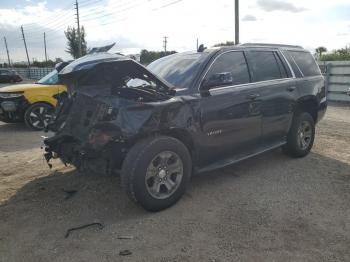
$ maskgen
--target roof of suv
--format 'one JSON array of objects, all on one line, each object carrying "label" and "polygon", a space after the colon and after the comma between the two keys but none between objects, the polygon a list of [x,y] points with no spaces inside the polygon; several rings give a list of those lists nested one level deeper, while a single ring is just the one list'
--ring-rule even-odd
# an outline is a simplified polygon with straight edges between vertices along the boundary
[{"label": "roof of suv", "polygon": [[210,52],[208,53],[215,52],[229,50],[245,49],[248,48],[265,49],[267,48],[279,50],[289,50],[304,51],[308,51],[303,48],[303,47],[296,45],[275,44],[264,43],[246,43],[242,44],[229,46],[216,47],[212,47],[204,50],[203,52]]}]

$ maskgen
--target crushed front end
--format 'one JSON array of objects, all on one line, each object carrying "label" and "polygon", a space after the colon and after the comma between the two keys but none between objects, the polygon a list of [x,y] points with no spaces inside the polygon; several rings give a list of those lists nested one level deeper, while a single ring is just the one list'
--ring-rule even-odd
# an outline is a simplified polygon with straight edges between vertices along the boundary
[{"label": "crushed front end", "polygon": [[47,129],[54,132],[54,136],[45,139],[45,157],[48,162],[53,158],[59,158],[66,164],[72,164],[78,168],[91,170],[95,172],[108,173],[119,169],[130,145],[136,138],[147,132],[147,128],[158,127],[160,117],[156,117],[158,111],[157,102],[167,100],[172,97],[172,92],[168,86],[141,65],[134,61],[120,56],[99,54],[84,57],[75,61],[62,70],[59,75],[60,79],[68,86],[68,92],[60,97],[54,118]]}]

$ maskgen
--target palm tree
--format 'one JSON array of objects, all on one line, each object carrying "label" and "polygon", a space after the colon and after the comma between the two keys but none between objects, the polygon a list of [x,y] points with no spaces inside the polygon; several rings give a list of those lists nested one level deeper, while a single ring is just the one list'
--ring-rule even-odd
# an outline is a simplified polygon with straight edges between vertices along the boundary
[{"label": "palm tree", "polygon": [[320,59],[322,55],[322,53],[327,52],[327,48],[322,46],[319,47],[315,49],[317,50],[315,50],[316,52],[319,56]]}]

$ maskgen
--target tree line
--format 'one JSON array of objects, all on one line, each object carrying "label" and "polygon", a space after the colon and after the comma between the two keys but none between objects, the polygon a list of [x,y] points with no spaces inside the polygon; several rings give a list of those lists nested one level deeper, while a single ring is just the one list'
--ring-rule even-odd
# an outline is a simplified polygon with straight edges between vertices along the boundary
[{"label": "tree line", "polygon": [[330,52],[326,52],[328,51],[327,48],[321,46],[316,49],[316,53],[315,56],[321,61],[349,61],[350,59],[350,48],[347,46],[344,48],[337,49]]}]

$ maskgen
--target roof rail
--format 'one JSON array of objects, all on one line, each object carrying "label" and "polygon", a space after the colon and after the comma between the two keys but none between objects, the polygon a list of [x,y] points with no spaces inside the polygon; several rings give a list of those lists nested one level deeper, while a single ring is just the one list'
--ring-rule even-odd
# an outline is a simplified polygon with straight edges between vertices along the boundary
[{"label": "roof rail", "polygon": [[292,48],[303,49],[303,47],[302,46],[294,45],[277,44],[261,43],[243,43],[245,44],[240,44],[240,46],[244,46],[261,47],[275,47],[288,48]]}]

